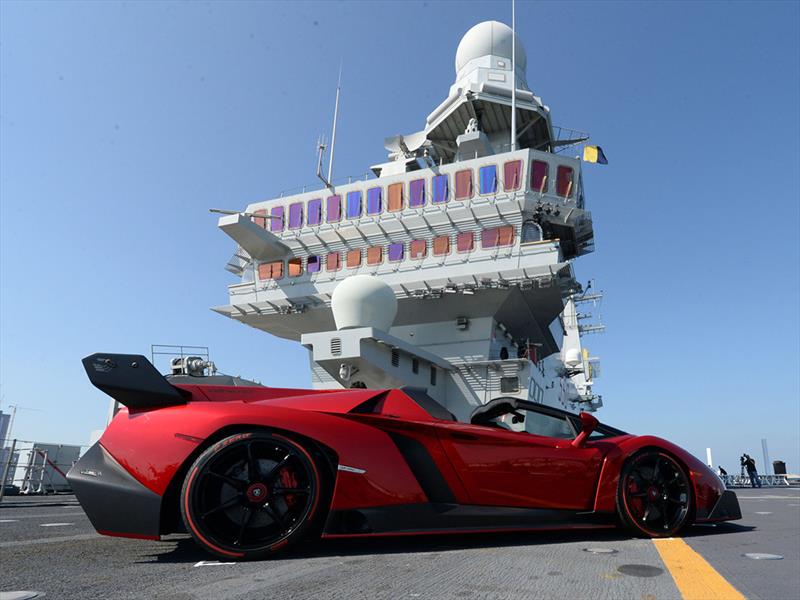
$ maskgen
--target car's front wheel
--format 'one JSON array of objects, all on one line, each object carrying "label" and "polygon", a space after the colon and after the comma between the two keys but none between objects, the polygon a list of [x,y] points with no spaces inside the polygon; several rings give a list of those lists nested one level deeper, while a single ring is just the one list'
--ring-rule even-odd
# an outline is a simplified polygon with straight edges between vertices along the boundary
[{"label": "car's front wheel", "polygon": [[690,523],[693,498],[691,483],[685,469],[667,453],[654,449],[643,451],[628,459],[621,472],[617,498],[617,510],[622,522],[636,533],[650,537],[667,537],[675,535]]},{"label": "car's front wheel", "polygon": [[246,432],[230,436],[214,444],[199,456],[186,475],[181,495],[181,512],[187,528],[196,541],[209,552],[222,558],[246,560],[266,557],[300,540],[311,530],[319,515],[322,492],[322,479],[320,469],[311,452],[298,442],[278,434],[263,432]]}]

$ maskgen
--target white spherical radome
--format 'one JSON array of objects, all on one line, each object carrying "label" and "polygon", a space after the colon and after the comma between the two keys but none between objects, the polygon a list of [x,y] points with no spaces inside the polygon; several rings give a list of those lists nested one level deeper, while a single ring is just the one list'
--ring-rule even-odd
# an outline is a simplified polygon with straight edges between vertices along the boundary
[{"label": "white spherical radome", "polygon": [[[511,41],[514,36],[511,28],[505,24],[497,21],[484,21],[470,28],[460,41],[456,54],[455,67],[457,73],[471,60],[485,56],[492,55],[511,59],[512,50]],[[525,49],[516,35],[516,66],[524,72],[527,67],[527,59]]]},{"label": "white spherical radome", "polygon": [[336,286],[332,295],[331,305],[335,323],[338,330],[362,327],[371,327],[383,331],[388,331],[394,321],[397,311],[397,300],[391,287],[379,278],[365,275],[354,275],[347,278]]}]

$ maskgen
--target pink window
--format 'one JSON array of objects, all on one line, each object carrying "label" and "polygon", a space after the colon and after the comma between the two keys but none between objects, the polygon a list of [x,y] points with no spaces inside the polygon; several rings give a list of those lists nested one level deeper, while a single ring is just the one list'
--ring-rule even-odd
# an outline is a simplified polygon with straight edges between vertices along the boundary
[{"label": "pink window", "polygon": [[514,241],[514,230],[513,226],[503,226],[499,227],[483,229],[481,233],[481,244],[482,248],[486,248],[503,247],[512,245]]},{"label": "pink window", "polygon": [[327,198],[326,207],[326,222],[331,223],[340,222],[342,217],[342,208],[341,197],[338,195],[334,195]]},{"label": "pink window", "polygon": [[258,274],[260,280],[267,280],[271,279],[276,280],[283,278],[283,268],[284,264],[283,261],[276,261],[274,262],[258,264]]},{"label": "pink window", "polygon": [[543,192],[547,192],[548,163],[544,161],[534,160],[531,164],[530,184],[532,190]]},{"label": "pink window", "polygon": [[456,240],[457,252],[471,252],[474,248],[474,232],[463,232],[458,234]]},{"label": "pink window", "polygon": [[570,166],[560,165],[557,169],[556,194],[563,197],[572,197],[574,193],[573,174],[573,170]]},{"label": "pink window", "polygon": [[444,256],[450,254],[450,237],[446,235],[444,236],[438,236],[433,239],[433,256]]},{"label": "pink window", "polygon": [[266,229],[266,225],[267,219],[266,220],[267,211],[263,209],[254,211],[253,215],[252,220],[256,225],[262,228]]},{"label": "pink window", "polygon": [[342,261],[340,252],[334,252],[328,254],[326,258],[326,269],[328,272],[339,271],[342,267]]},{"label": "pink window", "polygon": [[303,263],[302,258],[292,258],[288,260],[288,273],[289,277],[297,277],[303,274]]},{"label": "pink window", "polygon": [[504,171],[503,186],[504,191],[514,191],[520,189],[521,179],[522,161],[520,160],[507,162],[505,163],[503,169]]}]

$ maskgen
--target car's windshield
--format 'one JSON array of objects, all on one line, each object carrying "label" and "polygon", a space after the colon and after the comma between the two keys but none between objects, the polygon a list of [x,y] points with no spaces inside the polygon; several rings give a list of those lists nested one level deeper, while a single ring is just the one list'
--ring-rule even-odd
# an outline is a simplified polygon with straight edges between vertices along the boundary
[{"label": "car's windshield", "polygon": [[493,426],[519,432],[524,432],[544,436],[566,439],[572,439],[575,435],[567,419],[562,416],[554,416],[530,410],[520,408],[516,411],[494,418],[489,421]]}]

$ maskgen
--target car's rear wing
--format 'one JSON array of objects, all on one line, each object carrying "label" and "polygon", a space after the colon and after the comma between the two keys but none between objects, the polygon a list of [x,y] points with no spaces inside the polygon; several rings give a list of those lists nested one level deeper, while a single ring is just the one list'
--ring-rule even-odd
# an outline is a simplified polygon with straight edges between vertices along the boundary
[{"label": "car's rear wing", "polygon": [[103,353],[96,353],[83,359],[82,363],[92,384],[116,400],[130,409],[138,409],[155,408],[183,404],[187,401],[186,393],[169,383],[163,375],[142,355]]}]

